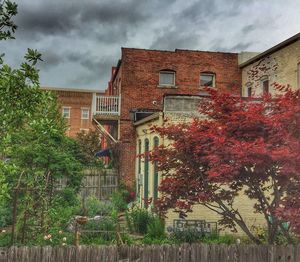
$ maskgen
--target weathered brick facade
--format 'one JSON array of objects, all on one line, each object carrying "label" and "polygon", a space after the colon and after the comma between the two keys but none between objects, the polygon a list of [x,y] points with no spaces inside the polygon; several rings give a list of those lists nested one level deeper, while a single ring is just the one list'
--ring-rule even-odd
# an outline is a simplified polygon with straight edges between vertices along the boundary
[{"label": "weathered brick facade", "polygon": [[[164,94],[197,94],[201,91],[200,84],[200,73],[203,72],[215,74],[215,85],[217,89],[228,89],[238,94],[241,83],[241,73],[238,64],[238,54],[232,53],[210,52],[182,50],[169,51],[147,50],[142,49],[122,48],[122,57],[117,67],[113,72],[110,87],[110,94],[121,95],[121,114],[119,123],[121,148],[120,170],[120,174],[128,184],[132,184],[135,177],[136,134],[129,111],[133,109],[162,109],[163,100]],[[175,87],[163,87],[159,86],[159,72],[162,70],[171,70],[175,72]]]},{"label": "weathered brick facade", "polygon": [[[57,96],[59,105],[61,108],[61,113],[64,107],[71,109],[70,110],[70,118],[66,118],[67,123],[68,127],[66,134],[71,137],[75,137],[77,133],[83,130],[88,130],[93,128],[92,121],[92,105],[93,91],[89,91],[69,89],[47,88],[43,88],[54,92]],[[89,119],[82,119],[81,110],[83,109],[89,109]]]}]

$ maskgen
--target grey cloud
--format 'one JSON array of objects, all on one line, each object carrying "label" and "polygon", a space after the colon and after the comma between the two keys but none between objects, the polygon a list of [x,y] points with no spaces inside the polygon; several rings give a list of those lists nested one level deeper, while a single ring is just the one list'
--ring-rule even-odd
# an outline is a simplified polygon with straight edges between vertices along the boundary
[{"label": "grey cloud", "polygon": [[[176,48],[218,51],[263,50],[265,46],[270,46],[296,33],[299,29],[295,22],[298,18],[299,2],[292,0],[286,0],[285,6],[278,0],[269,1],[251,0],[192,0],[188,1],[176,0],[120,0],[116,1],[106,0],[50,0],[46,1],[36,0],[14,0],[19,2],[19,13],[15,20],[19,27],[16,36],[16,40],[0,43],[0,51],[6,53],[6,61],[10,60],[17,66],[28,47],[38,49],[43,55],[44,62],[40,64],[41,72],[41,81],[43,85],[54,85],[95,88],[105,88],[110,77],[111,68],[119,59],[121,46],[172,50]],[[279,15],[288,12],[288,16]],[[288,23],[289,27],[284,26]]]},{"label": "grey cloud", "polygon": [[42,69],[46,69],[50,68],[54,66],[56,66],[63,62],[63,59],[61,55],[57,53],[52,50],[42,50],[42,57],[43,61],[41,63],[40,61],[39,67]]},{"label": "grey cloud", "polygon": [[151,44],[150,48],[152,49],[173,50],[177,48],[190,49],[197,49],[198,41],[198,36],[196,35],[191,34],[187,34],[183,32],[179,33],[178,31],[174,30],[169,30],[166,28],[160,36],[156,38],[154,42]]},{"label": "grey cloud", "polygon": [[105,25],[109,26],[117,24],[126,27],[139,24],[138,23],[146,20],[148,15],[145,14],[141,5],[142,1],[136,1],[132,0],[124,1],[98,1],[73,1],[67,2],[65,1],[60,4],[54,2],[41,3],[33,5],[27,4],[20,4],[19,11],[19,15],[16,21],[20,26],[21,31],[24,33],[35,36],[40,35],[54,35],[52,34],[64,35],[72,33],[74,31],[89,31],[94,27],[98,25]]},{"label": "grey cloud", "polygon": [[254,24],[252,24],[250,25],[244,26],[242,29],[242,34],[246,34],[253,31],[258,26]]}]

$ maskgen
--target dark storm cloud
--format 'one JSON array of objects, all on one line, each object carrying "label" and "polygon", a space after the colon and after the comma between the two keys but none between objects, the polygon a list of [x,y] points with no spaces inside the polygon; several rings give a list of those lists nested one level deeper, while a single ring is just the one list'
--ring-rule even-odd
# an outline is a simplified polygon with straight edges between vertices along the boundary
[{"label": "dark storm cloud", "polygon": [[44,3],[39,2],[37,5],[23,4],[20,3],[19,12],[20,13],[16,21],[20,26],[22,33],[32,35],[40,35],[44,36],[51,35],[69,34],[75,31],[91,31],[96,26],[103,25],[107,25],[109,26],[117,24],[126,27],[136,25],[140,22],[146,20],[147,16],[142,9],[141,1],[134,1],[129,1],[63,1],[59,5],[55,1]]},{"label": "dark storm cloud", "polygon": [[[77,85],[85,86],[87,82],[91,82],[94,83],[94,86],[98,86],[101,89],[105,89],[110,76],[109,74],[111,70],[112,62],[108,59],[90,60],[86,59],[86,60],[80,62],[84,69],[79,74],[74,76],[69,79],[67,79],[66,84],[68,84],[68,83],[72,85],[79,86]],[[102,74],[106,76],[105,79],[101,79]],[[102,80],[100,83],[100,79]]]},{"label": "dark storm cloud", "polygon": [[43,69],[52,68],[50,67],[56,66],[61,63],[63,62],[62,56],[57,53],[56,53],[52,50],[44,50],[46,51],[42,51],[42,57],[43,61],[40,64],[40,68]]},{"label": "dark storm cloud", "polygon": [[[122,0],[115,1],[109,0],[16,0],[19,5],[19,13],[15,21],[19,26],[16,36],[16,40],[0,43],[0,51],[6,53],[6,60],[18,65],[28,47],[38,49],[43,55],[44,62],[40,64],[41,72],[41,84],[51,86],[60,86],[84,88],[105,88],[110,77],[111,66],[116,64],[120,56],[120,46],[144,48],[173,50],[177,48],[186,49],[235,52],[245,50],[260,51],[290,36],[299,30],[297,9],[300,10],[300,1],[286,0],[284,7],[279,0],[266,1],[254,0]],[[288,16],[282,14],[289,12]],[[290,27],[283,26],[288,23]]]}]

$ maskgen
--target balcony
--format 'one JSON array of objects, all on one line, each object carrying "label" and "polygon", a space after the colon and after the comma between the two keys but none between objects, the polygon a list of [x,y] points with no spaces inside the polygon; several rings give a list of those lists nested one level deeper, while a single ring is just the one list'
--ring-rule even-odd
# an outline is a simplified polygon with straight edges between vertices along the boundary
[{"label": "balcony", "polygon": [[93,113],[96,118],[107,119],[115,119],[119,117],[120,115],[120,97],[118,96],[105,96],[95,95],[94,93],[93,100]]}]

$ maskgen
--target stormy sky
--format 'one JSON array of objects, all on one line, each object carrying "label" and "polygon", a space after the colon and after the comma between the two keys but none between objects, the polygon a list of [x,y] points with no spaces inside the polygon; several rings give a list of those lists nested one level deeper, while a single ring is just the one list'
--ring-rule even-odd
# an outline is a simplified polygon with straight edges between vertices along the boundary
[{"label": "stormy sky", "polygon": [[20,64],[28,47],[38,49],[43,55],[44,62],[39,64],[42,86],[49,86],[94,89],[105,89],[110,76],[111,66],[116,64],[120,56],[120,50],[121,46],[128,47],[173,50],[177,48],[185,49],[234,52],[245,51],[262,51],[286,39],[300,31],[300,20],[299,16],[300,0],[168,0],[44,0],[15,0],[19,7],[19,13],[15,19],[18,26],[15,40],[0,42],[0,53],[6,53],[6,62],[13,66]]}]

